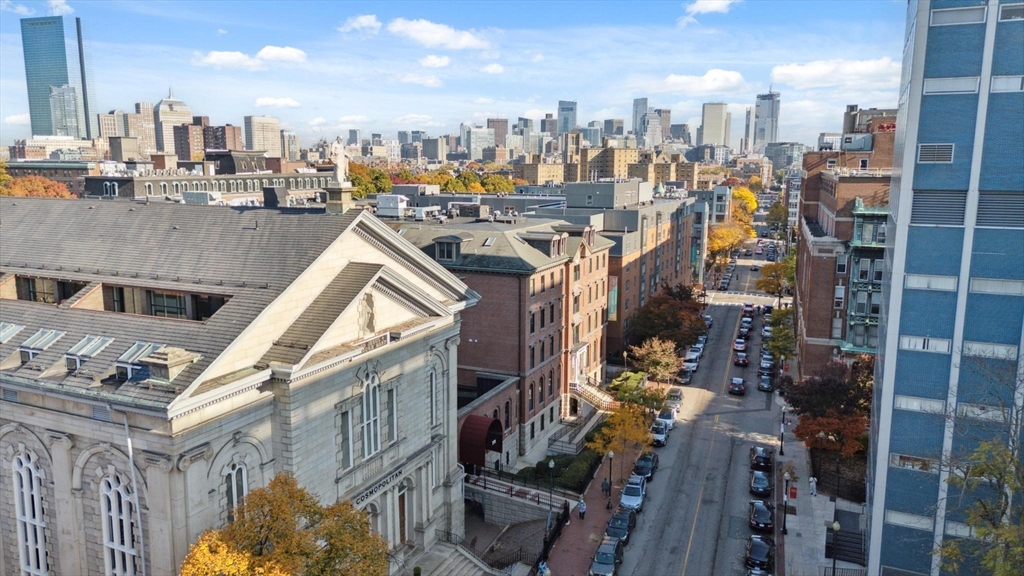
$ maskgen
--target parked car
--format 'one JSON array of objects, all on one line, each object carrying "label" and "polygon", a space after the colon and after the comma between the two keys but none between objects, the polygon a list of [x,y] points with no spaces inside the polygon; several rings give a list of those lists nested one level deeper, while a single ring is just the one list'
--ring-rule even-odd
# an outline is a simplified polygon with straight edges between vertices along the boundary
[{"label": "parked car", "polygon": [[695,353],[691,352],[687,352],[686,356],[682,359],[682,368],[688,369],[692,372],[696,372],[698,368],[699,364],[699,356]]},{"label": "parked car", "polygon": [[741,378],[732,378],[730,382],[728,392],[731,394],[741,395],[745,395],[747,390],[747,385],[745,381]]},{"label": "parked car", "polygon": [[760,269],[758,265],[756,264],[752,264],[749,269],[751,270],[749,271],[759,271]]},{"label": "parked car", "polygon": [[770,496],[772,488],[770,475],[763,471],[752,470],[750,473],[749,492],[756,495],[765,496]]},{"label": "parked car", "polygon": [[697,345],[699,345],[702,347],[706,344],[708,336],[707,334],[702,334],[697,337]]},{"label": "parked car", "polygon": [[610,520],[605,535],[607,537],[616,538],[620,540],[625,547],[629,544],[630,537],[636,525],[637,516],[635,512],[631,510],[620,509]]},{"label": "parked car", "polygon": [[733,364],[736,366],[740,366],[745,367],[749,365],[749,359],[746,353],[742,352],[738,352],[734,355]]},{"label": "parked car", "polygon": [[743,303],[743,316],[748,317],[753,317],[754,313],[754,303]]},{"label": "parked car", "polygon": [[698,360],[702,358],[703,350],[703,346],[699,344],[694,344],[689,348],[689,352],[696,352]]},{"label": "parked car", "polygon": [[733,348],[734,351],[745,351],[747,346],[745,340],[739,338],[734,341]]},{"label": "parked car", "polygon": [[758,376],[768,375],[772,375],[774,371],[774,362],[762,360],[759,366],[758,371]]},{"label": "parked car", "polygon": [[688,385],[692,382],[692,378],[693,372],[692,368],[684,366],[679,370],[678,375],[679,383],[684,385]]},{"label": "parked car", "polygon": [[712,316],[708,315],[705,315],[704,318],[705,323],[708,328],[710,328],[713,324],[713,320]]},{"label": "parked car", "polygon": [[672,408],[668,408],[666,407],[660,411],[656,418],[656,422],[660,422],[666,426],[668,430],[674,429],[674,424],[676,415],[676,411]]},{"label": "parked car", "polygon": [[755,253],[758,255],[763,254],[763,250],[760,246],[756,248]]},{"label": "parked car", "polygon": [[741,327],[745,327],[750,328],[753,326],[753,319],[752,315],[753,313],[751,310],[751,315],[742,317],[740,323]]},{"label": "parked car", "polygon": [[671,387],[666,396],[665,405],[674,408],[678,409],[681,405],[682,401],[682,389],[677,387]]},{"label": "parked car", "polygon": [[750,448],[750,468],[753,470],[757,470],[771,472],[773,467],[773,451],[763,447],[755,446]]},{"label": "parked car", "polygon": [[773,312],[774,306],[770,304],[762,306],[762,311],[763,315],[769,315]]},{"label": "parked car", "polygon": [[776,256],[774,252],[770,252],[767,256],[767,258],[766,258],[768,262],[775,262],[776,260]]},{"label": "parked car", "polygon": [[751,331],[749,325],[744,325],[739,328],[737,335],[740,339],[748,340],[750,336]]},{"label": "parked car", "polygon": [[669,432],[668,427],[659,421],[655,421],[650,428],[650,432],[652,440],[652,444],[655,446],[665,446],[667,443]]},{"label": "parked car", "polygon": [[757,568],[752,568],[747,570],[745,576],[772,576],[772,574],[765,570]]},{"label": "parked car", "polygon": [[623,489],[620,498],[620,506],[625,509],[635,511],[640,514],[643,508],[646,492],[647,483],[643,477],[635,475],[631,475],[627,484]]},{"label": "parked car", "polygon": [[645,454],[638,459],[634,467],[633,474],[642,477],[649,482],[653,479],[654,474],[658,467],[659,463],[659,455],[654,452]]},{"label": "parked car", "polygon": [[759,391],[772,392],[774,389],[772,381],[772,377],[769,375],[760,375],[757,387]]},{"label": "parked car", "polygon": [[750,529],[757,531],[770,532],[774,530],[774,507],[769,503],[762,500],[751,500],[749,506],[749,513],[748,518]]},{"label": "parked car", "polygon": [[748,538],[746,547],[745,562],[746,567],[751,568],[761,568],[770,571],[774,563],[774,542],[771,538],[761,535],[753,535]]},{"label": "parked car", "polygon": [[764,326],[762,329],[761,334],[762,338],[769,338],[773,335],[773,330],[771,326]]},{"label": "parked car", "polygon": [[753,251],[751,249],[748,249],[744,250],[744,255],[747,256],[751,256],[753,255]]},{"label": "parked car", "polygon": [[594,557],[589,572],[590,576],[614,576],[617,572],[617,567],[623,560],[623,543],[617,538],[610,537],[606,536],[602,541],[597,550]]}]

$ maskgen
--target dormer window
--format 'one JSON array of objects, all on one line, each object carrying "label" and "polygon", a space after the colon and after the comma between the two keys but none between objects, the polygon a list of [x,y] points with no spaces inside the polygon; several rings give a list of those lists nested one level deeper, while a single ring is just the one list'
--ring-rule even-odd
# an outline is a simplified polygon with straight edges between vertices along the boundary
[{"label": "dormer window", "polygon": [[456,252],[455,243],[451,242],[436,242],[436,256],[437,260],[454,261]]},{"label": "dormer window", "polygon": [[21,364],[26,364],[48,348],[65,334],[65,332],[47,329],[40,329],[31,337],[22,344],[19,349]]},{"label": "dormer window", "polygon": [[153,291],[149,291],[150,301],[150,309],[153,316],[184,319],[188,318],[184,294],[168,292]]},{"label": "dormer window", "polygon": [[24,328],[24,326],[5,322],[0,322],[0,344],[4,344],[20,331]]},{"label": "dormer window", "polygon": [[108,337],[104,337],[92,335],[88,335],[78,343],[65,354],[66,367],[68,371],[75,371],[81,369],[82,364],[93,357],[104,349],[113,339]]},{"label": "dormer window", "polygon": [[122,381],[137,380],[146,380],[149,376],[149,367],[139,362],[161,348],[163,344],[157,344],[146,342],[137,342],[118,358],[115,365],[116,375],[117,379]]}]

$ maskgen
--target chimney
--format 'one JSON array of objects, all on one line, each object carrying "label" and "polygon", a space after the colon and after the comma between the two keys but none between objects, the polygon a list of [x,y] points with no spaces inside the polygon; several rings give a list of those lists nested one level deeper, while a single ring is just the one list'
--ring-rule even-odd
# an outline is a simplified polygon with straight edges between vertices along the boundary
[{"label": "chimney", "polygon": [[150,379],[170,382],[188,366],[199,359],[201,355],[180,348],[164,346],[140,361],[150,367]]}]

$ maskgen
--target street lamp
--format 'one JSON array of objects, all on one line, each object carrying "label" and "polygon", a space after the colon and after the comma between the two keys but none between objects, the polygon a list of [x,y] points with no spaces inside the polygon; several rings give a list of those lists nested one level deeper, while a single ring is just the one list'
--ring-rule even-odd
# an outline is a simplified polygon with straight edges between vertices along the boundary
[{"label": "street lamp", "polygon": [[608,476],[609,484],[608,499],[606,505],[606,509],[610,510],[612,507],[612,468],[614,456],[614,452],[609,449],[608,456],[609,461]]},{"label": "street lamp", "polygon": [[550,482],[549,487],[549,516],[552,510],[553,494],[553,473],[555,465],[553,458],[549,460],[548,469],[549,467],[549,478]]},{"label": "street lamp", "polygon": [[779,455],[784,457],[784,443],[785,423],[785,419],[786,407],[782,407],[782,420],[780,424],[780,446]]},{"label": "street lamp", "polygon": [[788,515],[788,485],[791,479],[791,474],[787,471],[783,476],[784,480],[783,509],[783,520],[782,535],[788,535],[787,523],[786,519]]},{"label": "street lamp", "polygon": [[624,370],[628,372],[628,352],[624,349],[622,353],[624,364]]},{"label": "street lamp", "polygon": [[832,545],[832,576],[835,576],[836,571],[837,551],[837,546],[838,534],[841,528],[840,524],[837,520],[832,523],[833,534]]}]

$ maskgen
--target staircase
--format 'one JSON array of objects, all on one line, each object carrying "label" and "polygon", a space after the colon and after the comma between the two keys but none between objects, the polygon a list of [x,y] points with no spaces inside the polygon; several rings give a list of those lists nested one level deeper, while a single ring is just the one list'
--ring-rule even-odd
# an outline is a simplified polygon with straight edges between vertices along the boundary
[{"label": "staircase", "polygon": [[465,548],[440,541],[437,541],[427,554],[418,559],[417,564],[422,570],[422,576],[475,576],[504,574],[504,572],[492,568],[466,550]]},{"label": "staircase", "polygon": [[570,383],[570,389],[586,401],[600,410],[609,410],[617,403],[612,396],[597,387],[595,381],[589,380],[586,382]]}]

